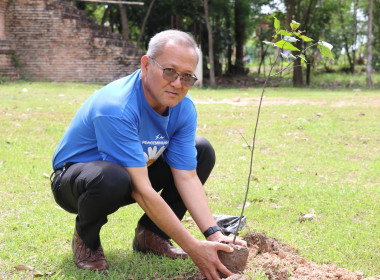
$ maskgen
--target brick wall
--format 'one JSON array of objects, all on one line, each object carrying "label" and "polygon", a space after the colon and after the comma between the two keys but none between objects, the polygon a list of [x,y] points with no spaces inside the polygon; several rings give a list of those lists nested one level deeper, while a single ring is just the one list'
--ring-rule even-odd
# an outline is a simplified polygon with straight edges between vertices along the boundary
[{"label": "brick wall", "polygon": [[9,3],[5,6],[5,37],[15,46],[14,56],[18,62],[22,78],[33,80],[62,81],[97,82],[108,82],[133,72],[139,67],[142,50],[138,51],[134,57],[135,47],[132,43],[124,41],[120,34],[115,34],[111,32],[110,28],[98,25],[95,19],[87,17],[84,12],[74,7],[72,2],[65,0],[1,0]]},{"label": "brick wall", "polygon": [[20,75],[20,70],[15,66],[16,62],[14,61],[15,55],[14,57],[15,51],[15,45],[9,40],[7,40],[5,30],[5,15],[6,9],[8,5],[9,0],[1,0],[0,5],[0,81],[1,83],[4,76],[6,79],[15,80],[19,79]]}]

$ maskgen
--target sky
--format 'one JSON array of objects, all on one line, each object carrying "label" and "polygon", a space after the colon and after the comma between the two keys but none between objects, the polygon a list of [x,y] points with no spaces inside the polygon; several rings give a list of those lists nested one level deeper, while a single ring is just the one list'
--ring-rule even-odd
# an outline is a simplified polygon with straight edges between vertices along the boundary
[{"label": "sky", "polygon": [[[279,0],[272,0],[271,3],[277,7],[277,9],[281,10],[281,11],[285,12],[285,5]],[[275,11],[268,6],[270,5],[263,5],[261,8],[261,13],[266,14],[271,14]]]}]

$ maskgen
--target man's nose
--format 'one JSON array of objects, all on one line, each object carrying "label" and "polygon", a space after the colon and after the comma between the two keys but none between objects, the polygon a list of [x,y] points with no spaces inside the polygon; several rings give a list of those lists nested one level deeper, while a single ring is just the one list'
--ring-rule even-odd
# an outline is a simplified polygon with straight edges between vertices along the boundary
[{"label": "man's nose", "polygon": [[171,83],[172,86],[176,88],[181,88],[182,86],[181,76],[178,76],[176,80],[172,82]]}]

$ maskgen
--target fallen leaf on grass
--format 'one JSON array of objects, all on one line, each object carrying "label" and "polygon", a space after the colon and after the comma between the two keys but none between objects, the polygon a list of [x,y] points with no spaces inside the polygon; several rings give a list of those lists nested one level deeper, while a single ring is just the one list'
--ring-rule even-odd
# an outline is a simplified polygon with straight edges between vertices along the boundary
[{"label": "fallen leaf on grass", "polygon": [[272,203],[268,206],[271,208],[276,209],[282,208],[283,207],[274,203]]},{"label": "fallen leaf on grass", "polygon": [[45,273],[38,272],[34,273],[33,276],[35,278],[47,276],[51,276],[55,274],[57,272],[53,271],[49,271]]},{"label": "fallen leaf on grass", "polygon": [[27,270],[31,271],[34,270],[34,267],[27,265],[18,265],[14,267],[16,268],[15,269],[20,271]]},{"label": "fallen leaf on grass", "polygon": [[307,221],[311,221],[315,219],[316,218],[319,222],[321,219],[321,217],[320,216],[316,216],[315,211],[316,210],[312,209],[311,208],[310,213],[306,214],[302,214],[301,212],[302,217],[299,220],[301,223]]},{"label": "fallen leaf on grass", "polygon": [[313,220],[316,216],[316,215],[312,213],[309,213],[304,215],[300,218],[300,222],[308,221],[309,219],[309,221]]}]

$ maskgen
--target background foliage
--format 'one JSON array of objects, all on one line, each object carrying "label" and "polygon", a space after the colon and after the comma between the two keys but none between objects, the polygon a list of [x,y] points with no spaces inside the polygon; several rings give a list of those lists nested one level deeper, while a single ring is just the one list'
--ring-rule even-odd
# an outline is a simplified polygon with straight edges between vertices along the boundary
[{"label": "background foliage", "polygon": [[[263,70],[262,66],[269,63],[269,53],[262,44],[262,40],[269,40],[273,29],[272,20],[268,14],[274,14],[286,27],[291,20],[299,21],[306,35],[314,39],[326,41],[334,45],[333,51],[335,56],[335,61],[324,60],[311,51],[308,55],[309,67],[302,70],[295,68],[294,73],[300,81],[299,85],[310,84],[311,76],[321,72],[350,71],[362,72],[363,67],[353,70],[352,64],[361,66],[366,63],[367,19],[368,0],[238,0],[215,0],[209,2],[209,16],[213,31],[213,45],[215,72],[216,76],[229,75],[262,74]],[[204,70],[206,78],[209,70],[207,32],[205,24],[203,4],[203,0],[187,1],[164,0],[166,1],[155,1],[147,21],[140,44],[140,48],[146,48],[150,37],[162,30],[170,28],[176,28],[193,34],[203,50]],[[116,32],[121,32],[123,28],[120,17],[120,6],[116,4],[91,3],[72,0],[80,8],[85,10],[89,15],[97,18],[100,24],[109,25]],[[150,3],[154,0],[144,0],[145,6],[129,5],[125,6],[128,20],[129,40],[136,43],[146,13]],[[376,70],[380,70],[380,34],[379,30],[380,22],[380,0],[373,0],[374,6],[374,19],[373,24],[374,44],[373,65]]]}]

